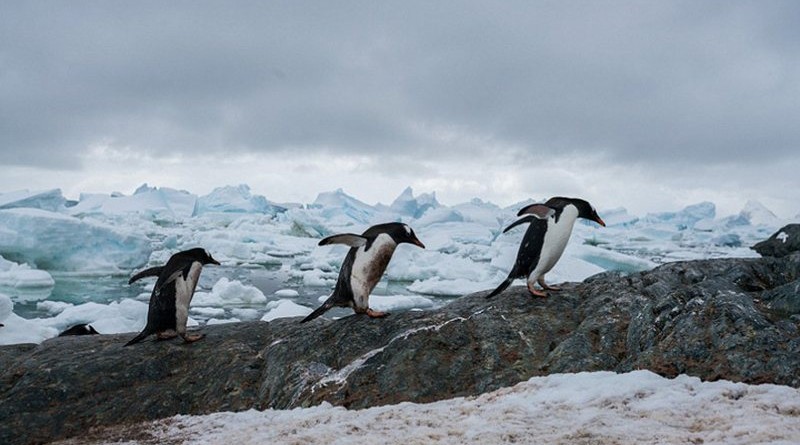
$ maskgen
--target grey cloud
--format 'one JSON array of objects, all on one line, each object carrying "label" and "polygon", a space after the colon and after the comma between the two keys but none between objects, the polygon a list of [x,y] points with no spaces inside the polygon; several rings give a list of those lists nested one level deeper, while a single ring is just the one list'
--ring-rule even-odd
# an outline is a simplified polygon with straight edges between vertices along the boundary
[{"label": "grey cloud", "polygon": [[798,59],[800,6],[795,3],[668,2],[650,3],[408,2],[389,4],[374,2],[144,2],[18,2],[5,5],[0,24],[0,161],[7,164],[78,167],[77,154],[101,140],[158,155],[162,152],[294,151],[429,156],[484,153],[483,144],[435,138],[419,128],[455,128],[486,142],[486,147],[514,146],[530,154],[601,152],[615,159],[703,162],[734,158],[744,161],[794,157],[800,140]]}]

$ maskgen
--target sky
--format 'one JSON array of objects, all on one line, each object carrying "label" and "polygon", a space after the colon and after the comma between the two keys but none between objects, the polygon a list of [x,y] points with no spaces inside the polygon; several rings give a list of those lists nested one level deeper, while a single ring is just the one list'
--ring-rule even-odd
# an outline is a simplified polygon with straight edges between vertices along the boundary
[{"label": "sky", "polygon": [[716,202],[719,216],[737,212],[751,199],[760,201],[783,218],[800,214],[800,122],[800,3],[791,1],[621,1],[599,2],[553,1],[405,1],[400,2],[98,1],[3,2],[0,17],[0,190],[59,188],[72,199],[82,192],[130,192],[143,183],[206,194],[216,187],[248,183],[254,192],[278,202],[312,202],[318,193],[339,188],[368,203],[389,203],[409,184],[418,193],[435,191],[440,201],[450,205],[476,197],[502,205],[559,195],[583,197],[600,209],[625,207],[634,213],[676,209],[702,201]]}]

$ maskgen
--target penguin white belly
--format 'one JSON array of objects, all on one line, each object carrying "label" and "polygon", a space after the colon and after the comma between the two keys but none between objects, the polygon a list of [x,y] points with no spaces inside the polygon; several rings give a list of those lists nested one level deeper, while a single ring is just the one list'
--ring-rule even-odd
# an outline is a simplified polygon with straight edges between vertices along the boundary
[{"label": "penguin white belly", "polygon": [[365,250],[365,246],[360,247],[356,253],[350,276],[350,283],[356,309],[366,310],[369,306],[368,299],[372,291],[382,277],[397,245],[393,239],[388,234],[381,234],[375,238],[369,250]]},{"label": "penguin white belly", "polygon": [[188,319],[188,311],[190,303],[197,285],[202,268],[202,263],[198,262],[193,262],[185,280],[182,274],[177,277],[175,282],[176,290],[175,298],[176,312],[176,331],[180,334],[185,333]]},{"label": "penguin white belly", "polygon": [[570,238],[574,224],[577,219],[578,211],[574,206],[570,205],[565,207],[561,214],[556,224],[554,216],[548,219],[548,227],[546,232],[544,238],[539,260],[534,270],[529,277],[529,281],[535,281],[553,268],[562,255]]}]

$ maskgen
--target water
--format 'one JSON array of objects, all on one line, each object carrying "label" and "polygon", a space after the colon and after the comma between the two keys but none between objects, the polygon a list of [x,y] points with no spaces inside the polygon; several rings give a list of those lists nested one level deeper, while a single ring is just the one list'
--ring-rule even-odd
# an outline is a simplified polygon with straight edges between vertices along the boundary
[{"label": "water", "polygon": [[[149,301],[149,296],[156,278],[144,278],[131,285],[127,284],[129,275],[113,275],[91,276],[68,274],[53,272],[55,286],[50,288],[27,290],[0,287],[0,292],[10,296],[15,303],[14,312],[21,317],[30,319],[49,317],[53,315],[36,307],[38,303],[45,300],[69,303],[77,305],[89,302],[107,304],[125,299],[137,299],[141,301]],[[291,289],[297,291],[299,295],[291,298],[295,302],[313,309],[320,305],[319,297],[329,296],[335,286],[305,286],[301,279],[292,277],[286,270],[277,265],[260,267],[208,266],[203,270],[197,291],[209,292],[215,283],[223,277],[257,287],[270,301],[281,299],[274,294],[278,289]],[[405,288],[411,283],[405,282],[390,282],[383,280],[374,290],[373,295],[413,295]],[[237,303],[227,304],[222,308],[225,312],[224,316],[217,315],[213,318],[234,318],[233,309],[256,309],[259,318],[266,312],[265,303]],[[352,314],[352,310],[344,308],[333,308],[326,316],[339,317]],[[435,301],[437,307],[456,297],[428,297]],[[203,324],[211,317],[191,312],[191,317]]]}]

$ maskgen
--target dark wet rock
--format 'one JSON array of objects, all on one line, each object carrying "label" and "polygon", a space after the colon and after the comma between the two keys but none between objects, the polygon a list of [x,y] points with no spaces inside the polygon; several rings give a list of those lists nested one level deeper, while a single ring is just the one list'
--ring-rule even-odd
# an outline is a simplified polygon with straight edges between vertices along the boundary
[{"label": "dark wet rock", "polygon": [[783,257],[795,252],[800,252],[800,224],[789,224],[780,229],[767,239],[756,244],[751,248],[764,257]]},{"label": "dark wet rock", "polygon": [[800,253],[780,258],[728,259],[670,263],[644,273],[603,273],[578,284],[564,284],[563,290],[546,299],[529,297],[524,286],[513,287],[488,301],[484,292],[466,296],[436,311],[398,313],[378,320],[356,315],[335,321],[320,319],[301,326],[296,319],[203,326],[206,339],[187,345],[178,340],[123,346],[131,334],[55,338],[36,346],[0,347],[0,444],[35,443],[63,437],[86,435],[89,428],[133,423],[175,415],[315,405],[323,401],[355,409],[405,401],[425,402],[483,393],[544,374],[582,371],[650,369],[668,378],[683,373],[709,380],[723,379],[753,383],[773,383],[800,387],[800,314],[798,300]]}]

